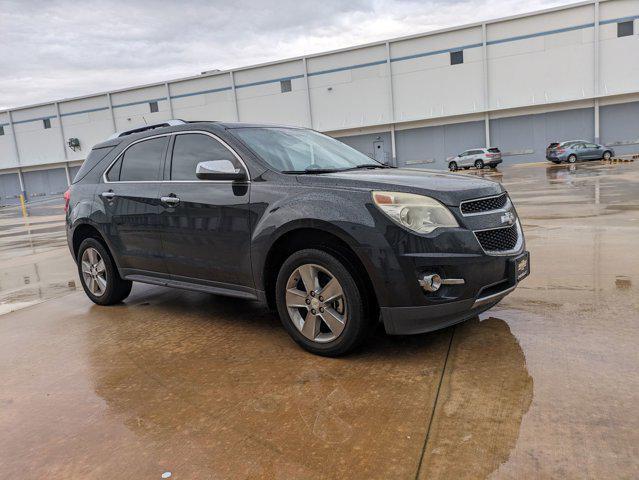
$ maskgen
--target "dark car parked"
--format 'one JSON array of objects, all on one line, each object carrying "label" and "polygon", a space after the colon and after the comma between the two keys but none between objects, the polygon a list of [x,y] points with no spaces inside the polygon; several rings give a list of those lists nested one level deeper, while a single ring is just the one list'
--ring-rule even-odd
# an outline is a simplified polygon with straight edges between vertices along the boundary
[{"label": "dark car parked", "polygon": [[573,140],[560,143],[554,142],[549,145],[546,150],[546,159],[558,164],[563,162],[574,163],[577,161],[599,159],[610,160],[614,155],[614,149],[602,145],[596,144],[581,140]]},{"label": "dark car parked", "polygon": [[499,183],[449,174],[388,167],[331,138],[308,129],[233,123],[173,121],[119,134],[94,147],[65,196],[68,244],[79,270],[83,288],[91,301],[106,306],[126,299],[134,281],[264,301],[277,310],[286,330],[303,348],[321,355],[341,355],[359,345],[380,318],[388,334],[413,334],[442,328],[472,317],[489,308],[511,292],[529,270],[521,226],[509,196]]}]

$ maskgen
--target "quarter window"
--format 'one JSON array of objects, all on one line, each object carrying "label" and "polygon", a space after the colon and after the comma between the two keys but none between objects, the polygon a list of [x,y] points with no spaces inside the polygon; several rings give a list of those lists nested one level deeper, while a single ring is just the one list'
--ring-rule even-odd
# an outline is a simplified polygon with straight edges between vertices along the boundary
[{"label": "quarter window", "polygon": [[235,157],[227,148],[214,138],[204,134],[180,134],[175,136],[171,166],[171,180],[197,180],[196,174],[196,167],[199,162],[218,160],[228,160],[232,162],[236,168],[240,168],[239,163]]},{"label": "quarter window", "polygon": [[[160,169],[166,148],[167,141],[168,137],[160,137],[137,143],[128,148],[121,159],[121,164],[119,178],[120,181],[156,181],[160,179]],[[108,177],[111,181],[111,170]],[[113,167],[118,167],[117,162]]]},{"label": "quarter window", "polygon": [[634,33],[634,22],[632,21],[624,21],[626,22],[621,22],[617,23],[617,36],[619,37],[632,36]]}]

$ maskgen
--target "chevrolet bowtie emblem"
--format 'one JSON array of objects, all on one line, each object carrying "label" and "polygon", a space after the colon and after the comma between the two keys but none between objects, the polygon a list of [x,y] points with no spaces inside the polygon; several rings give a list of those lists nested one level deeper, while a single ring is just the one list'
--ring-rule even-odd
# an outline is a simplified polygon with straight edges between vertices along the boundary
[{"label": "chevrolet bowtie emblem", "polygon": [[512,225],[515,221],[515,217],[513,213],[511,212],[505,212],[501,217],[501,223],[504,224]]}]

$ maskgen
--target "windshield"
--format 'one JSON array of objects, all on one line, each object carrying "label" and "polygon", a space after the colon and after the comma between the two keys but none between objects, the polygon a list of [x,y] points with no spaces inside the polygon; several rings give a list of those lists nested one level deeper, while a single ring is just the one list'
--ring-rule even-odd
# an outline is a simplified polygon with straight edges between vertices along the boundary
[{"label": "windshield", "polygon": [[335,171],[359,168],[384,168],[385,166],[339,141],[311,130],[280,127],[247,127],[230,130],[274,169],[284,173],[309,173],[325,171]]}]

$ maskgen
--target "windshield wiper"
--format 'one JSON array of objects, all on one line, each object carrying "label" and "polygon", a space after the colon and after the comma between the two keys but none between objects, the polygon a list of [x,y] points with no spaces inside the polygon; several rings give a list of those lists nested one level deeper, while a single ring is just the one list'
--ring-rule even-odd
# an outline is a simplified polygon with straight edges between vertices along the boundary
[{"label": "windshield wiper", "polygon": [[392,168],[391,166],[383,164],[360,164],[362,165],[357,165],[357,166],[346,169],[347,170],[361,169],[368,168],[374,169],[375,168]]},{"label": "windshield wiper", "polygon": [[280,172],[287,174],[312,174],[333,173],[338,171],[342,171],[340,169],[318,168],[308,168],[304,170],[287,170]]}]

